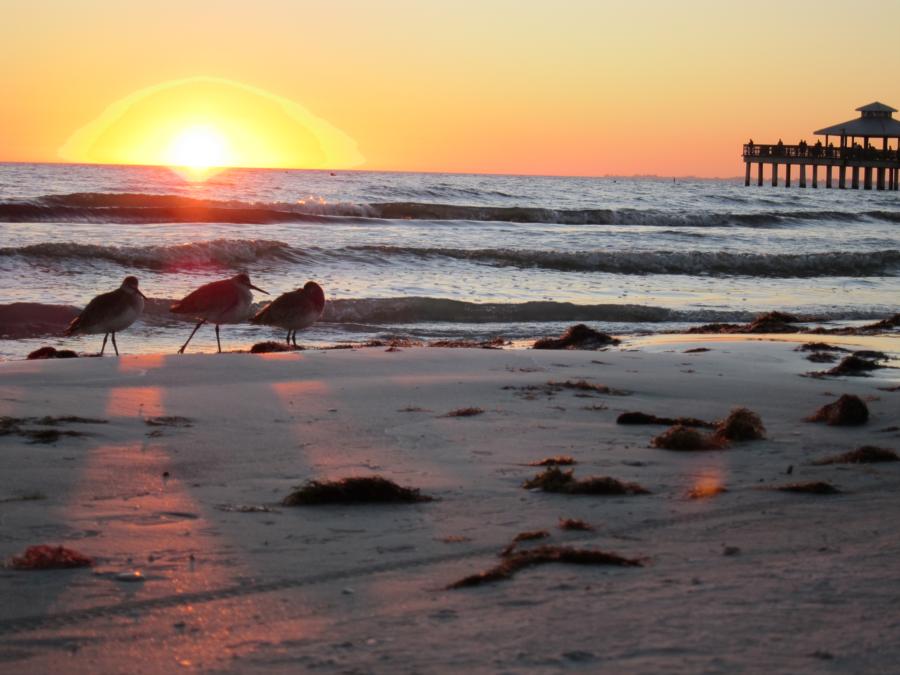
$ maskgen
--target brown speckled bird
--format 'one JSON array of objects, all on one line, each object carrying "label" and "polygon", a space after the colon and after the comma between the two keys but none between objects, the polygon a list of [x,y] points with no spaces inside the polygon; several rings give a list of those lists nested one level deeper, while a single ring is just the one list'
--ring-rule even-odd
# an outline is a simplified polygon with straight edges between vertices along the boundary
[{"label": "brown speckled bird", "polygon": [[127,276],[118,289],[94,297],[79,315],[70,324],[65,332],[66,336],[81,334],[104,334],[100,355],[103,355],[108,338],[111,333],[113,346],[118,356],[115,334],[133,324],[143,311],[145,297],[138,288],[138,279],[134,276]]},{"label": "brown speckled bird", "polygon": [[288,292],[281,295],[257,313],[251,323],[279,327],[287,330],[286,343],[296,345],[296,332],[312,325],[321,317],[325,304],[325,295],[323,289],[316,282],[308,281],[303,288]]}]

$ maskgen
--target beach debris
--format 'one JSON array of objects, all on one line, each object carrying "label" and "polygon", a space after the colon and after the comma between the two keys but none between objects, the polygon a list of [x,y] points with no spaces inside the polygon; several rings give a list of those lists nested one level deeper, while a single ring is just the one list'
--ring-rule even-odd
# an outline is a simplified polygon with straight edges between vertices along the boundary
[{"label": "beach debris", "polygon": [[541,338],[534,343],[532,348],[544,350],[594,350],[612,345],[618,345],[620,340],[595,330],[583,324],[579,324],[569,327],[559,338]]},{"label": "beach debris", "polygon": [[0,498],[0,503],[4,503],[28,501],[37,501],[46,500],[47,498],[45,494],[38,491],[28,492],[20,493],[19,495],[5,498]]},{"label": "beach debris", "polygon": [[741,549],[736,546],[730,546],[727,545],[723,546],[722,555],[725,556],[735,556],[741,554]]},{"label": "beach debris", "polygon": [[490,339],[481,341],[469,340],[438,340],[427,343],[429,347],[444,348],[470,348],[493,349],[502,349],[502,347],[512,343],[501,337],[495,337]]},{"label": "beach debris", "polygon": [[812,415],[805,419],[809,422],[824,422],[831,426],[857,426],[865,424],[869,417],[869,412],[865,402],[856,395],[844,394],[835,401],[821,407]]},{"label": "beach debris", "polygon": [[[42,418],[32,417],[18,418],[5,416],[0,418],[0,436],[14,435],[26,438],[29,444],[47,444],[56,442],[62,437],[80,437],[90,435],[83,432],[71,430],[61,430],[54,428],[61,424],[73,423],[78,424],[105,424],[107,420],[96,420],[89,418],[82,418],[74,416],[52,417],[47,416]],[[36,425],[49,428],[25,428],[25,425]]]},{"label": "beach debris", "polygon": [[826,352],[813,352],[806,356],[807,360],[814,363],[831,363],[837,360],[837,356],[830,352]]},{"label": "beach debris", "polygon": [[14,556],[9,562],[7,566],[17,570],[39,570],[77,568],[92,566],[94,563],[93,559],[77,551],[62,546],[36,545],[28,547],[21,556]]},{"label": "beach debris", "polygon": [[547,387],[559,391],[568,389],[595,394],[600,394],[620,396],[625,396],[630,395],[630,392],[614,389],[606,385],[593,383],[583,380],[551,381],[547,382]]},{"label": "beach debris", "polygon": [[437,539],[442,542],[450,544],[453,543],[463,543],[471,541],[471,538],[463,535],[448,535]]},{"label": "beach debris", "polygon": [[418,413],[433,412],[432,410],[416,406],[408,406],[397,410],[397,412],[410,413]]},{"label": "beach debris", "polygon": [[448,412],[442,417],[470,417],[479,415],[485,412],[483,409],[476,407],[465,407]]},{"label": "beach debris", "polygon": [[163,426],[183,428],[193,427],[193,420],[189,418],[180,416],[157,416],[155,417],[149,417],[144,419],[144,423],[149,426]]},{"label": "beach debris", "polygon": [[702,481],[691,488],[687,493],[687,498],[693,500],[707,499],[720,495],[729,491],[726,487],[716,482],[710,481]]},{"label": "beach debris", "polygon": [[529,463],[529,466],[555,466],[572,465],[576,464],[576,460],[569,456],[560,455],[558,456],[549,457]]},{"label": "beach debris", "polygon": [[576,479],[573,474],[573,470],[563,471],[556,466],[552,466],[523,483],[523,488],[540,490],[546,492],[585,495],[630,495],[651,494],[648,490],[636,483],[623,482],[608,476],[593,476],[583,479]]},{"label": "beach debris", "polygon": [[656,448],[680,451],[723,450],[724,441],[710,434],[705,434],[681,424],[677,424],[651,439],[651,446]]},{"label": "beach debris", "polygon": [[321,481],[311,480],[296,489],[281,501],[283,506],[299,506],[329,504],[396,503],[413,503],[434,501],[432,497],[420,494],[419,489],[399,486],[392,481],[376,475],[360,477],[350,477],[332,481]]},{"label": "beach debris", "polygon": [[532,541],[547,538],[551,535],[547,530],[536,530],[534,531],[527,531],[517,534],[513,539],[501,552],[501,556],[506,556],[513,552],[519,543],[525,541]]},{"label": "beach debris", "polygon": [[900,385],[896,385],[898,386],[880,387],[878,388],[879,390],[889,392],[896,392],[900,391]]},{"label": "beach debris", "polygon": [[792,483],[778,486],[774,486],[770,489],[787,492],[826,495],[841,494],[842,491],[830,483],[823,481],[813,481],[809,482],[804,482]]},{"label": "beach debris", "polygon": [[718,422],[716,426],[715,437],[723,441],[741,441],[760,440],[765,438],[765,428],[759,415],[747,408],[739,407],[733,409],[725,419]]},{"label": "beach debris", "polygon": [[862,327],[861,330],[866,331],[873,331],[890,330],[894,328],[900,328],[900,313],[899,313],[892,316]]},{"label": "beach debris", "polygon": [[810,375],[819,377],[826,376],[848,376],[863,377],[867,376],[868,371],[879,369],[884,367],[875,361],[852,354],[843,358],[838,365],[826,371],[822,372],[810,373]]},{"label": "beach debris", "polygon": [[72,358],[77,358],[78,354],[71,350],[58,350],[51,346],[45,346],[29,353],[25,359],[30,360],[59,359]]},{"label": "beach debris", "polygon": [[594,527],[588,523],[580,519],[572,518],[560,518],[558,525],[559,528],[566,531],[594,531]]},{"label": "beach debris", "polygon": [[279,342],[271,341],[263,341],[265,342],[255,343],[251,348],[249,353],[253,354],[274,353],[296,351],[305,349],[302,347],[296,347]]},{"label": "beach debris", "polygon": [[849,352],[850,350],[823,342],[807,342],[795,348],[795,351],[806,352]]},{"label": "beach debris", "polygon": [[813,461],[813,465],[850,464],[892,462],[900,461],[900,456],[894,451],[890,449],[866,445],[852,451]]},{"label": "beach debris", "polygon": [[801,320],[797,317],[784,312],[772,311],[757,316],[752,322],[745,324],[721,323],[714,323],[692,328],[685,332],[690,334],[721,333],[725,334],[756,333],[794,333],[801,332],[801,327],[793,325]]},{"label": "beach debris", "polygon": [[706,347],[697,347],[695,348],[687,349],[682,352],[684,353],[702,353],[711,351],[711,349]]},{"label": "beach debris", "polygon": [[626,412],[619,415],[616,421],[617,424],[626,425],[680,425],[692,427],[716,428],[716,423],[706,421],[695,418],[687,417],[670,418],[658,416],[641,412]]},{"label": "beach debris", "polygon": [[502,556],[502,561],[497,565],[483,572],[468,576],[448,585],[446,589],[456,589],[481,585],[487,583],[511,579],[514,574],[525,568],[551,563],[564,563],[582,565],[593,565],[635,567],[641,567],[644,563],[638,559],[627,558],[617,554],[594,550],[573,548],[568,546],[552,546],[546,545],[522,551],[514,551]]}]

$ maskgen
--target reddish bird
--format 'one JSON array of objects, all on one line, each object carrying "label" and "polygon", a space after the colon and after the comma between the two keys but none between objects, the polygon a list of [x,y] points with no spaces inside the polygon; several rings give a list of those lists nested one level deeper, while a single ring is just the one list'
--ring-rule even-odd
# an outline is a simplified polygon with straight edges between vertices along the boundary
[{"label": "reddish bird", "polygon": [[219,331],[220,324],[239,323],[245,321],[249,316],[252,303],[251,289],[267,294],[267,292],[253,285],[245,272],[228,279],[209,283],[200,287],[178,302],[172,305],[170,309],[173,313],[190,315],[200,320],[178,353],[183,354],[190,341],[200,326],[208,321],[214,323],[219,354],[221,350]]},{"label": "reddish bird", "polygon": [[72,321],[65,332],[66,337],[78,334],[104,334],[100,355],[104,353],[108,337],[112,334],[112,344],[118,356],[115,334],[133,324],[143,311],[145,297],[138,288],[138,279],[134,276],[127,276],[117,290],[96,296],[92,299],[78,317]]},{"label": "reddish bird", "polygon": [[296,345],[296,331],[304,329],[314,324],[322,315],[325,304],[325,295],[323,289],[316,282],[308,281],[303,288],[288,292],[281,295],[257,313],[251,323],[279,327],[287,330],[286,343]]}]

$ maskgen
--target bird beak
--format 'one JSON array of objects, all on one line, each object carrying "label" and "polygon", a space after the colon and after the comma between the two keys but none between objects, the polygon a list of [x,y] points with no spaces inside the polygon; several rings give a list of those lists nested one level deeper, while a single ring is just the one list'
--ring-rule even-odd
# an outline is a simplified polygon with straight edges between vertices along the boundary
[{"label": "bird beak", "polygon": [[135,288],[134,290],[144,299],[146,300],[147,298],[139,289]]},{"label": "bird beak", "polygon": [[250,284],[250,288],[251,288],[260,292],[268,295],[269,293],[266,291],[254,285]]}]

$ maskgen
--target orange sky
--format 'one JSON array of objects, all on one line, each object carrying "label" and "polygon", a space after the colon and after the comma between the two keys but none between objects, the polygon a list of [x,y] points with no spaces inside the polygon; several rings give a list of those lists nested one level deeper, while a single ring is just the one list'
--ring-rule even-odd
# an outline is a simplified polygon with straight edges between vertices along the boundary
[{"label": "orange sky", "polygon": [[301,0],[159,0],[145,3],[102,0],[0,0],[0,161],[60,161],[59,151],[75,132],[99,118],[109,106],[144,89],[187,78],[204,77],[232,81],[287,101],[355,142],[363,169],[454,171],[590,175],[652,173],[664,175],[734,176],[741,172],[740,146],[750,135],[758,142],[809,138],[813,129],[854,117],[853,108],[877,99],[900,108],[900,81],[895,75],[900,2],[813,0],[734,2],[722,0],[566,0],[539,2],[524,0],[305,1]]}]

